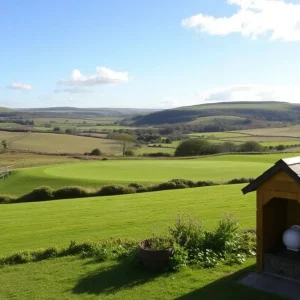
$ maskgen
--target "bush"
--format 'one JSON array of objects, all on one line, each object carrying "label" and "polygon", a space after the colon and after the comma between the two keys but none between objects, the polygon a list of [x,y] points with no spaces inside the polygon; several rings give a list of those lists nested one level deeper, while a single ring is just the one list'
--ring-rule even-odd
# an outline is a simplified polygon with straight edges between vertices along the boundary
[{"label": "bush", "polygon": [[108,160],[108,158],[104,158],[106,157],[102,158],[102,161],[104,161]]},{"label": "bush", "polygon": [[63,256],[74,255],[78,255],[87,252],[91,251],[95,247],[95,243],[94,242],[90,242],[76,243],[75,241],[71,241],[71,242],[68,248],[64,249],[61,254]]},{"label": "bush", "polygon": [[277,151],[282,151],[286,149],[287,147],[286,146],[281,144],[282,145],[279,145],[275,147]]},{"label": "bush", "polygon": [[50,258],[57,257],[60,255],[60,251],[55,247],[51,247],[44,250],[39,250],[32,252],[31,257],[32,255],[32,260],[37,261],[45,260]]},{"label": "bush", "polygon": [[63,187],[65,188],[58,189],[54,191],[53,192],[53,199],[64,199],[81,198],[91,196],[89,195],[91,194],[84,189],[79,187]]},{"label": "bush", "polygon": [[165,190],[180,189],[186,188],[186,185],[182,184],[183,183],[178,183],[169,181],[169,182],[160,183],[160,184],[148,188],[152,191],[161,191]]},{"label": "bush", "polygon": [[191,214],[186,220],[180,215],[176,220],[174,228],[169,227],[169,231],[171,235],[178,244],[186,249],[189,253],[189,256],[196,249],[202,248],[204,237],[204,232],[203,223],[198,221],[196,217]]},{"label": "bush", "polygon": [[211,181],[200,181],[196,182],[195,186],[198,187],[212,186],[217,185],[217,184]]},{"label": "bush", "polygon": [[128,187],[136,189],[139,189],[143,187],[143,185],[136,183],[130,183],[128,186]]},{"label": "bush", "polygon": [[219,153],[222,151],[221,150],[220,146],[211,143],[204,139],[198,138],[194,139],[189,139],[181,143],[177,148],[175,152],[175,156],[189,156],[206,155]]},{"label": "bush", "polygon": [[178,185],[184,185],[185,187],[189,187],[191,188],[196,186],[196,183],[190,180],[182,179],[173,179],[169,182],[173,182]]},{"label": "bush", "polygon": [[32,260],[32,257],[30,252],[26,251],[22,252],[18,252],[6,258],[1,260],[1,264],[5,265],[7,264],[9,265],[22,264],[26,263]]},{"label": "bush", "polygon": [[101,152],[99,148],[96,148],[92,150],[90,154],[90,155],[95,156],[101,156]]},{"label": "bush", "polygon": [[134,156],[134,152],[131,150],[126,150],[124,154],[126,155],[124,156],[133,157]]},{"label": "bush", "polygon": [[169,265],[171,270],[176,271],[178,271],[184,267],[186,267],[188,263],[188,253],[185,248],[177,244],[175,244],[173,250],[172,256],[171,256]]},{"label": "bush", "polygon": [[15,199],[17,198],[7,195],[0,195],[0,204],[7,204],[12,203],[17,200]]},{"label": "bush", "polygon": [[147,153],[143,154],[143,156],[150,157],[169,157],[173,156],[169,153],[160,152],[156,152],[154,153]]},{"label": "bush", "polygon": [[255,141],[248,141],[240,145],[239,150],[242,152],[263,152],[264,150],[263,146],[259,143]]},{"label": "bush", "polygon": [[131,187],[127,187],[116,185],[113,185],[109,186],[105,186],[98,191],[97,195],[100,196],[109,196],[113,195],[130,194],[135,193],[136,191],[135,189]]},{"label": "bush", "polygon": [[226,183],[229,184],[236,184],[245,183],[249,183],[253,181],[255,179],[253,178],[237,178],[230,180]]},{"label": "bush", "polygon": [[220,221],[217,227],[214,231],[205,231],[201,222],[199,222],[194,216],[190,216],[187,220],[179,216],[174,227],[168,229],[170,233],[178,245],[188,252],[188,263],[203,268],[207,268],[214,267],[219,261],[224,260],[228,261],[230,263],[242,263],[245,257],[255,255],[255,244],[256,246],[255,233],[252,231],[246,231],[240,232],[237,221],[230,216],[226,216],[222,219]]},{"label": "bush", "polygon": [[42,187],[34,189],[33,191],[20,197],[15,201],[17,202],[30,202],[43,201],[52,200],[53,198],[53,189],[50,188],[50,187],[44,186],[46,187]]}]

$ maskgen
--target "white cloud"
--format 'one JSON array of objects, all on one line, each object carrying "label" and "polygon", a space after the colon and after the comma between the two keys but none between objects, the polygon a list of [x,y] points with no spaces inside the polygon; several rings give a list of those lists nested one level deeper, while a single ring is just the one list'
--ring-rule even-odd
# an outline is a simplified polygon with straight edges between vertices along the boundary
[{"label": "white cloud", "polygon": [[87,76],[83,75],[78,69],[73,70],[71,75],[71,79],[67,80],[61,80],[57,83],[64,85],[77,86],[90,86],[94,85],[113,84],[119,83],[126,82],[129,80],[128,76],[128,72],[117,72],[105,67],[97,67],[96,69],[96,73],[95,75]]},{"label": "white cloud", "polygon": [[285,102],[300,103],[300,87],[294,86],[282,86],[260,85],[237,85],[233,86],[228,86],[201,92],[198,92],[197,95],[198,99],[202,102],[223,102],[246,101],[280,101]]},{"label": "white cloud", "polygon": [[21,82],[15,82],[11,84],[12,85],[7,86],[7,88],[17,90],[23,90],[28,91],[32,90],[32,86],[30,84],[26,84]]},{"label": "white cloud", "polygon": [[206,33],[212,35],[217,35],[224,36],[233,33],[237,33],[250,38],[255,39],[262,35],[268,34],[271,40],[296,41],[300,41],[300,4],[288,3],[283,0],[227,0],[227,3],[231,5],[237,5],[239,10],[231,16],[216,18],[217,17],[200,14],[182,20],[182,26],[186,28],[193,28],[198,32]]},{"label": "white cloud", "polygon": [[160,102],[158,106],[159,107],[169,107],[167,108],[175,107],[179,106],[179,102],[177,98],[170,96],[166,96],[168,97],[163,97]]},{"label": "white cloud", "polygon": [[55,88],[54,93],[68,93],[75,94],[88,93],[92,91],[89,90],[77,87],[73,87],[71,88],[56,89]]}]

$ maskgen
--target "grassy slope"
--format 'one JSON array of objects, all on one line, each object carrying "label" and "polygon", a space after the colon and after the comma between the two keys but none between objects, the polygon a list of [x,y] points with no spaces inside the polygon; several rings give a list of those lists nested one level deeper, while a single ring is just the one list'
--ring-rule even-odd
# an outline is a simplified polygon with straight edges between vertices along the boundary
[{"label": "grassy slope", "polygon": [[176,108],[175,110],[201,110],[222,109],[262,109],[282,111],[286,111],[290,109],[295,106],[299,108],[299,105],[289,103],[279,102],[233,102],[229,103],[224,102],[222,103],[205,104],[199,105],[189,106]]},{"label": "grassy slope", "polygon": [[44,155],[28,153],[10,152],[4,152],[0,154],[0,168],[3,167],[11,166],[14,168],[20,168],[37,166],[44,165],[56,164],[61,163],[78,162],[78,159],[77,159],[70,157],[64,156]]},{"label": "grassy slope", "polygon": [[[91,151],[94,148],[100,148],[102,152],[106,153],[113,154],[119,153],[120,147],[115,141],[109,140],[77,136],[60,134],[40,133],[31,133],[24,136],[20,138],[11,139],[12,133],[7,133],[1,132],[0,138],[7,136],[9,143],[11,149],[16,149],[27,150],[52,153],[56,152],[61,153],[67,152],[68,153],[82,153]],[[21,137],[20,133],[15,133],[15,135]]]},{"label": "grassy slope", "polygon": [[145,184],[150,183],[157,183],[170,180],[176,178],[181,178],[195,180],[202,180],[223,181],[239,177],[253,177],[257,176],[269,167],[277,160],[281,157],[290,156],[296,156],[293,154],[283,154],[279,155],[236,155],[211,157],[196,159],[168,160],[122,160],[94,161],[39,167],[19,170],[9,178],[0,182],[0,186],[1,194],[23,194],[30,191],[34,188],[45,185],[56,188],[71,185],[76,185],[90,187],[97,187],[109,184],[128,184],[132,182],[137,182]]},{"label": "grassy slope", "polygon": [[193,121],[186,123],[190,125],[201,124],[213,124],[217,121],[230,121],[234,122],[237,121],[241,121],[245,119],[245,118],[240,117],[236,116],[211,116],[207,117],[201,117],[197,118]]},{"label": "grassy slope", "polygon": [[294,137],[300,137],[300,125],[296,125],[294,126],[285,127],[277,128],[263,128],[259,129],[243,130],[239,132],[244,133],[255,135],[277,136]]},{"label": "grassy slope", "polygon": [[242,266],[221,266],[214,269],[199,270],[195,269],[187,269],[175,274],[168,274],[156,275],[130,265],[111,262],[97,263],[89,259],[81,260],[70,257],[5,268],[0,271],[0,293],[2,300],[54,299],[67,300],[87,299],[91,300],[98,299],[122,299],[138,300],[143,299],[167,299],[190,300],[197,299],[228,300],[253,299],[262,300],[266,299],[275,300],[283,299],[278,297],[253,290],[240,285],[234,282],[246,272],[252,269],[248,267],[254,260],[250,260]]},{"label": "grassy slope", "polygon": [[2,205],[0,212],[0,227],[1,245],[0,254],[7,254],[20,249],[33,249],[55,245],[67,245],[71,240],[102,239],[113,237],[141,238],[152,236],[153,233],[158,234],[167,230],[168,225],[174,222],[176,216],[181,213],[194,213],[204,220],[207,227],[213,227],[225,212],[232,213],[238,217],[243,228],[254,228],[255,212],[255,194],[243,196],[240,189],[245,185],[231,185],[180,190],[126,195],[122,196],[100,197],[81,199]]}]

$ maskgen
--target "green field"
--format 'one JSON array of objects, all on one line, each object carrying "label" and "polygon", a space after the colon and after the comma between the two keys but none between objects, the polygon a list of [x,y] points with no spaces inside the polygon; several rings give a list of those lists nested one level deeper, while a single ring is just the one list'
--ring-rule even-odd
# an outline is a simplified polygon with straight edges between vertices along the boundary
[{"label": "green field", "polygon": [[294,125],[296,126],[291,126],[276,128],[262,128],[258,129],[244,130],[240,131],[241,133],[252,134],[252,135],[267,136],[287,137],[299,137],[300,139],[300,125]]},{"label": "green field", "polygon": [[[224,213],[233,214],[239,221],[241,228],[255,228],[255,193],[243,195],[241,190],[246,184],[239,184],[147,193],[41,202],[1,205],[0,216],[0,227],[1,243],[0,256],[23,250],[33,250],[52,246],[65,247],[73,240],[78,241],[107,239],[112,237],[141,239],[167,234],[168,227],[173,224],[179,214],[194,214],[204,221],[205,228],[213,229]],[[168,273],[157,275],[135,267],[131,264],[111,261],[101,263],[90,259],[82,259],[78,257],[63,257],[22,265],[0,267],[0,300],[55,299],[69,300],[84,299],[90,300],[103,299],[141,299],[147,295],[147,299],[237,299],[261,299],[280,300],[280,298],[249,289],[237,284],[235,281],[253,268],[254,260],[249,258],[243,265],[229,266],[221,264],[213,269],[188,268],[176,273]],[[0,190],[9,193],[22,193],[36,186],[45,185],[57,186],[74,185],[99,186],[107,183],[152,182],[159,182],[174,178],[187,178],[195,180],[208,179],[219,181],[243,176],[247,177],[259,175],[280,158],[295,154],[280,154],[270,155],[227,155],[195,159],[145,160],[114,160],[63,164],[16,170],[14,175],[0,182]]]},{"label": "green field", "polygon": [[133,149],[135,155],[139,156],[145,154],[156,153],[160,152],[165,153],[167,153],[174,156],[175,148],[171,147],[166,147],[168,146],[164,145],[161,147],[147,147],[147,146],[139,148]]},{"label": "green field", "polygon": [[10,149],[22,150],[26,150],[38,152],[51,153],[82,153],[89,152],[95,148],[100,148],[104,154],[109,154],[116,155],[120,154],[120,147],[116,141],[109,139],[102,139],[78,136],[72,135],[45,133],[24,133],[10,132],[0,131],[0,140],[7,140]]},{"label": "green field", "polygon": [[56,188],[73,185],[80,186],[97,188],[104,185],[113,184],[128,184],[134,182],[145,184],[152,183],[158,183],[170,180],[176,178],[190,179],[195,181],[200,180],[209,180],[221,182],[235,178],[246,177],[255,177],[268,168],[280,158],[300,155],[299,153],[281,153],[279,154],[253,155],[224,155],[200,158],[198,159],[187,159],[131,160],[86,161],[76,163],[47,166],[16,170],[15,174],[4,180],[0,181],[0,186],[1,194],[11,194],[18,195],[26,193],[37,187],[44,186],[49,186]]},{"label": "green field", "polygon": [[223,138],[230,138],[243,137],[248,135],[243,133],[237,132],[207,132],[205,133],[193,133],[189,134],[189,136],[194,137],[203,137],[212,139]]},{"label": "green field", "polygon": [[27,152],[21,153],[23,152],[4,152],[0,153],[0,168],[3,167],[12,166],[12,168],[20,168],[37,166],[44,165],[56,164],[61,163],[78,162],[78,159],[66,156],[61,156],[41,154],[25,153]]},{"label": "green field", "polygon": [[195,213],[205,220],[205,224],[210,228],[215,225],[225,212],[233,213],[240,219],[242,228],[254,227],[255,207],[254,194],[243,196],[240,189],[245,185],[232,185],[169,191],[126,195],[122,196],[100,197],[81,199],[2,205],[0,212],[0,225],[1,245],[0,254],[7,254],[22,249],[34,249],[53,245],[65,246],[72,240],[79,241],[89,239],[96,240],[114,237],[142,238],[152,236],[153,231],[158,234],[166,231],[169,225],[174,221],[176,216],[181,213]]},{"label": "green field", "polygon": [[[233,213],[240,221],[241,228],[253,228],[255,224],[255,194],[242,195],[241,188],[245,185],[233,185],[201,188],[130,195],[81,199],[53,201],[42,203],[27,203],[12,205],[2,205],[0,212],[0,231],[2,245],[0,251],[2,255],[26,249],[36,249],[53,245],[66,247],[72,239],[77,241],[106,239],[110,237],[125,237],[141,239],[165,233],[177,215],[193,213],[203,220],[207,228],[213,228],[224,212]],[[52,259],[40,262],[0,268],[0,291],[1,299],[14,299],[18,300],[37,299],[59,299],[65,300],[80,299],[140,299],[147,295],[147,299],[250,299],[281,299],[236,284],[236,280],[251,270],[247,267],[255,263],[252,258],[241,266],[228,266],[220,265],[212,269],[185,269],[177,273],[170,273],[158,275],[139,268],[135,268],[132,264],[110,261],[102,263],[89,259],[80,259],[76,256]]]},{"label": "green field", "polygon": [[187,300],[210,299],[214,300],[243,299],[248,300],[252,299],[263,300],[283,300],[282,298],[256,291],[237,284],[236,280],[252,269],[247,266],[254,264],[252,259],[241,266],[222,266],[212,269],[187,269],[175,274],[153,274],[142,269],[136,268],[129,264],[121,264],[114,262],[99,263],[89,259],[81,259],[68,257],[11,267],[7,267],[0,271],[0,294],[2,300],[27,300],[31,299],[64,300],[128,300],[138,300],[142,299],[153,300],[163,299],[168,300],[178,299]]},{"label": "green field", "polygon": [[194,120],[187,123],[188,125],[205,124],[213,124],[219,121],[232,122],[241,121],[246,119],[241,117],[235,116],[210,116],[208,117],[201,117],[194,119]]},{"label": "green field", "polygon": [[239,160],[235,161],[235,156],[222,157],[218,157],[203,159],[163,160],[123,160],[95,161],[56,165],[16,170],[14,175],[0,182],[0,189],[2,194],[15,194],[17,195],[26,193],[37,187],[46,185],[55,188],[72,185],[91,187],[98,187],[109,184],[128,184],[133,182],[137,182],[145,184],[150,183],[158,183],[170,180],[176,178],[181,178],[195,180],[204,180],[223,181],[238,177],[252,177],[256,176],[271,164],[263,162],[266,158],[262,158],[260,162],[256,162],[256,157],[253,157],[254,162],[250,160],[251,156],[244,156]]}]

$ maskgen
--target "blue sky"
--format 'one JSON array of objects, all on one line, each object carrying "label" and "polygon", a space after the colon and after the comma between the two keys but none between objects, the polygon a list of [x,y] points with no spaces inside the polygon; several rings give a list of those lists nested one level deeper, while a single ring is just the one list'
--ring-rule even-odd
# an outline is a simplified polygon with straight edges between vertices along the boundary
[{"label": "blue sky", "polygon": [[32,1],[6,0],[0,2],[0,36],[1,40],[0,79],[0,106],[19,107],[73,106],[84,107],[124,107],[163,108],[219,101],[270,100],[300,102],[300,1],[274,0],[144,0],[112,0],[108,1],[96,0],[77,1],[73,0]]}]

